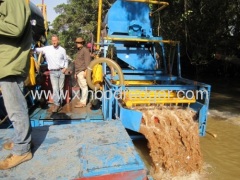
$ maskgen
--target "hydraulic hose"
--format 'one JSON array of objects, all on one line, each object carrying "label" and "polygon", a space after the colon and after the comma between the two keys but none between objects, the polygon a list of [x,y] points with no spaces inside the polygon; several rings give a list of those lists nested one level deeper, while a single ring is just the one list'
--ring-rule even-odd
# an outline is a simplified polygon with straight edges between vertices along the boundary
[{"label": "hydraulic hose", "polygon": [[117,71],[119,78],[120,85],[124,85],[124,77],[120,66],[114,61],[108,58],[99,58],[94,60],[92,60],[87,69],[86,76],[86,80],[89,87],[93,90],[98,90],[100,88],[100,84],[98,84],[94,85],[92,82],[91,73],[92,75],[92,70],[94,66],[100,63],[105,63],[110,67],[112,67]]}]

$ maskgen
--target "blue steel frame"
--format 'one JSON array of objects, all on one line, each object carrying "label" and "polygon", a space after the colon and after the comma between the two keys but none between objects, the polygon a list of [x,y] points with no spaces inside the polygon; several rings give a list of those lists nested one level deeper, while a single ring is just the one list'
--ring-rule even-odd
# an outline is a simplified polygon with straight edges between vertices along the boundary
[{"label": "blue steel frame", "polygon": [[[112,78],[107,69],[106,64],[103,64],[104,82],[104,87],[103,92],[107,92],[107,96],[103,96],[102,101],[102,112],[103,110],[105,120],[116,119],[120,119],[125,127],[134,131],[139,131],[142,117],[140,112],[124,108],[121,104],[119,99],[112,96],[111,98],[107,97],[109,93],[116,94],[121,90],[145,90],[147,87],[147,90],[172,91],[182,91],[186,92],[190,91],[199,92],[200,90],[207,93],[201,94],[201,99],[197,99],[196,103],[190,104],[190,107],[194,109],[198,114],[199,130],[199,135],[204,136],[206,132],[207,115],[209,104],[211,86],[206,84],[187,79],[181,77],[180,47],[180,43],[176,41],[165,40],[161,37],[153,37],[152,30],[151,20],[149,15],[150,11],[149,7],[147,3],[129,2],[122,0],[117,0],[110,9],[104,21],[108,26],[108,34],[103,44],[104,53],[104,57],[107,57],[108,45],[114,45],[116,48],[117,57],[129,65],[130,69],[123,69],[124,79],[126,80],[141,81],[151,80],[149,81],[157,81],[158,85],[133,85],[129,86],[125,85],[119,86],[114,85],[111,80],[118,80],[117,76]],[[167,66],[166,51],[164,43],[168,43],[174,45],[177,53],[176,60],[177,76],[167,74]],[[155,48],[154,43],[159,43],[162,51],[163,69],[155,69],[156,63]],[[170,68],[173,68],[173,61]],[[150,61],[153,64],[149,64]]]},{"label": "blue steel frame", "polygon": [[[196,103],[190,104],[190,107],[196,111],[198,115],[199,131],[199,136],[205,136],[206,131],[207,115],[209,104],[211,86],[206,84],[179,77],[173,76],[163,76],[147,75],[143,74],[139,75],[132,75],[134,74],[128,75],[123,69],[125,80],[153,80],[159,80],[165,83],[156,85],[141,86],[137,85],[125,86],[117,86],[111,83],[111,76],[106,74],[105,78],[105,82],[104,91],[109,93],[116,94],[122,90],[140,90],[145,91],[143,90],[174,91],[182,91],[186,92],[190,91],[197,92],[202,92],[200,99],[197,99]],[[104,119],[109,120],[114,118],[116,119],[120,119],[125,127],[134,131],[139,131],[142,117],[142,113],[129,109],[124,108],[119,101],[119,99],[114,96],[110,98],[106,96],[103,96],[102,105],[102,110],[104,114]],[[129,72],[129,70],[126,71]]]}]

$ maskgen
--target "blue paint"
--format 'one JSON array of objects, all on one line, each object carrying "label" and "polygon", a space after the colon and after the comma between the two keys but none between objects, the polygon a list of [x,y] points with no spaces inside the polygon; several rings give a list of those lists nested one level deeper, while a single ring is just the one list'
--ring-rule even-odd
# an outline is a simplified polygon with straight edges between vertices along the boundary
[{"label": "blue paint", "polygon": [[131,141],[123,143],[124,142],[113,144],[105,144],[103,147],[102,145],[98,146],[93,146],[84,148],[83,151],[82,157],[83,161],[82,162],[85,167],[86,165],[86,169],[84,169],[83,174],[84,177],[88,177],[107,174],[111,174],[121,172],[137,170],[145,169],[145,167],[138,154],[135,152],[134,147]]},{"label": "blue paint", "polygon": [[139,132],[142,118],[142,113],[139,111],[132,110],[124,108],[119,104],[120,110],[119,118],[120,118],[125,128],[138,132]]},{"label": "blue paint", "polygon": [[58,142],[60,139],[58,138],[52,137],[54,138],[49,138],[45,140],[45,144],[46,143],[50,145]]},{"label": "blue paint", "polygon": [[[149,15],[150,11],[148,4],[144,3],[136,3],[117,0],[111,7],[108,12],[106,17],[105,22],[108,26],[108,35],[114,37],[138,38],[140,39],[149,38],[153,37],[152,33],[151,22]],[[117,54],[118,58],[125,62],[129,64],[132,68],[140,70],[140,69],[147,70],[155,70],[156,62],[153,55],[149,53],[149,48],[153,48],[152,44],[141,45],[136,43],[132,44],[127,44],[120,42],[115,42],[115,46],[117,50]]]},{"label": "blue paint", "polygon": [[[32,129],[32,141],[34,144],[32,151],[34,155],[33,159],[18,166],[10,170],[2,171],[0,173],[0,177],[5,177],[5,179],[74,179],[83,177],[98,176],[106,174],[112,174],[118,172],[124,172],[142,170],[147,170],[135,149],[133,144],[130,138],[122,124],[121,121],[114,120],[110,121],[105,121],[93,123],[92,122],[73,125],[70,124],[66,125],[60,125],[36,127]],[[9,129],[2,129],[0,132],[0,143],[4,142],[7,138],[11,137],[13,130]],[[4,157],[8,155],[9,151],[1,149],[0,150],[1,157]]]}]

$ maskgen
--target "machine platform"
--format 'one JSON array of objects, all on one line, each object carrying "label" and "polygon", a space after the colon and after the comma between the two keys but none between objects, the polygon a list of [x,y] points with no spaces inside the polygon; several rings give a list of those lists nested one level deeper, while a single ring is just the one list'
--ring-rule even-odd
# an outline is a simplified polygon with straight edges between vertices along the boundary
[{"label": "machine platform", "polygon": [[[0,171],[0,179],[16,179],[20,180],[31,179],[83,179],[134,179],[147,179],[147,171],[141,159],[135,150],[132,142],[124,127],[119,120],[110,120],[112,121],[91,122],[76,124],[35,127],[32,132],[32,141],[34,145],[32,152],[33,152],[33,159],[9,170]],[[0,132],[0,140],[1,146],[12,134],[14,129],[2,129]],[[1,159],[7,156],[10,152],[1,148]]]},{"label": "machine platform", "polygon": [[61,110],[57,113],[53,113],[51,112],[51,108],[52,104],[47,105],[43,108],[37,108],[32,112],[30,114],[31,123],[32,127],[35,127],[47,125],[71,124],[78,124],[84,122],[96,122],[103,121],[103,114],[101,108],[100,108],[96,110],[91,109],[91,108],[90,104],[83,108],[74,108],[74,107],[79,100],[77,99],[73,99],[73,100],[63,106]]}]

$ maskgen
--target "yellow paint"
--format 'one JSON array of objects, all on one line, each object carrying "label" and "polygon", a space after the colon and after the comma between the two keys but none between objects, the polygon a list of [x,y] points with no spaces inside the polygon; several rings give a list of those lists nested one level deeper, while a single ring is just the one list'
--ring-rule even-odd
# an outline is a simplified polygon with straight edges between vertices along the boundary
[{"label": "yellow paint", "polygon": [[103,74],[102,65],[100,64],[98,64],[94,66],[93,69],[92,79],[94,84],[101,84],[103,81]]},{"label": "yellow paint", "polygon": [[153,39],[137,38],[122,37],[118,37],[108,36],[103,39],[114,41],[119,41],[134,42],[150,42],[163,43],[175,45],[178,43],[179,43],[179,41],[165,40]]},{"label": "yellow paint", "polygon": [[159,105],[174,104],[176,105],[181,104],[188,104],[188,105],[192,103],[194,103],[197,101],[194,99],[188,99],[184,98],[186,99],[172,98],[162,98],[156,99],[152,98],[154,99],[149,99],[143,100],[139,99],[133,100],[126,100],[124,101],[125,105],[129,108],[133,106],[144,105],[157,105],[161,104]]},{"label": "yellow paint", "polygon": [[33,57],[31,57],[30,60],[30,64],[29,75],[25,81],[25,85],[28,86],[32,86],[36,85],[35,70],[35,61]]},{"label": "yellow paint", "polygon": [[152,91],[148,90],[133,90],[129,91],[125,91],[123,92],[124,94],[125,99],[129,99],[138,98],[142,99],[149,98],[170,98],[177,97],[177,96],[176,92],[169,91],[165,90],[155,90],[157,91],[150,90]]},{"label": "yellow paint", "polygon": [[37,7],[41,7],[42,12],[44,19],[44,24],[46,32],[45,33],[47,37],[48,22],[47,19],[47,6],[44,4],[38,4]]},{"label": "yellow paint", "polygon": [[[152,81],[139,81],[129,80],[125,80],[124,83],[126,85],[152,85],[156,83]],[[115,81],[115,84],[118,85],[119,85],[119,81]]]},{"label": "yellow paint", "polygon": [[180,94],[178,94],[175,92],[164,90],[148,91],[150,90],[132,90],[130,91],[123,91],[120,95],[121,98],[127,107],[129,107],[141,105],[154,105],[163,104],[161,105],[170,104],[176,104],[174,105],[183,104],[189,104],[197,102],[195,98],[187,98]]},{"label": "yellow paint", "polygon": [[97,1],[99,2],[98,5],[99,5],[98,10],[98,18],[97,33],[97,48],[95,49],[99,50],[100,48],[100,44],[99,46],[100,40],[101,29],[101,25],[102,21],[101,23],[102,19],[102,0]]}]

